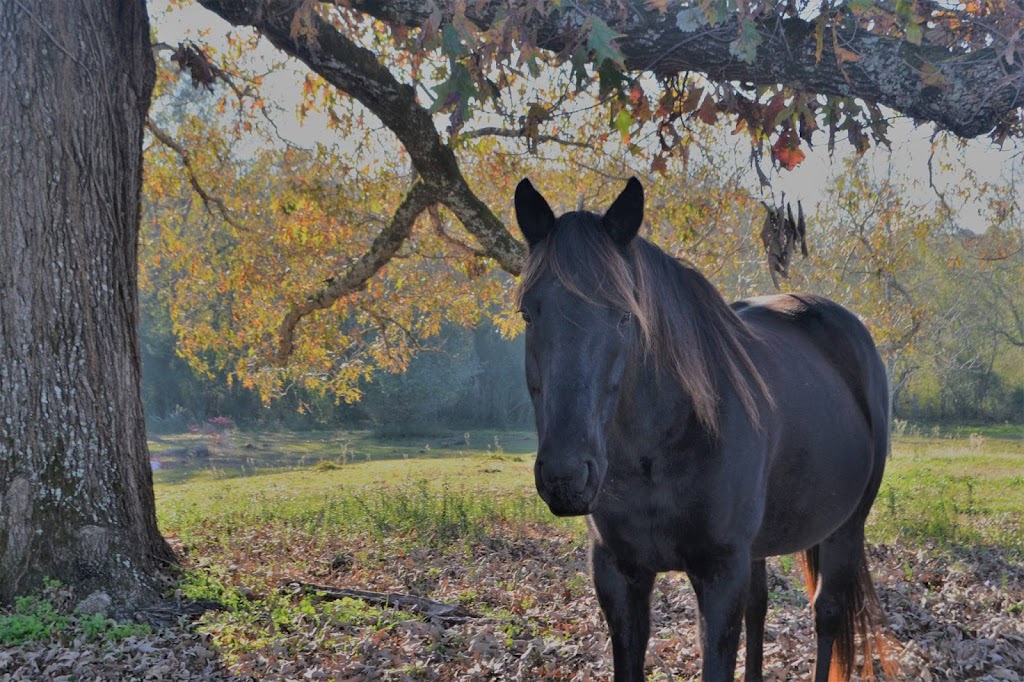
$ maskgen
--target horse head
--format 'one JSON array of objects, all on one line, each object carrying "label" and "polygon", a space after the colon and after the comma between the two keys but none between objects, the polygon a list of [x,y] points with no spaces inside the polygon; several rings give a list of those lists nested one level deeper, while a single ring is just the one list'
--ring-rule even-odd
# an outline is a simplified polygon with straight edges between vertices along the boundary
[{"label": "horse head", "polygon": [[531,250],[519,295],[520,312],[526,324],[526,378],[535,413],[539,441],[535,470],[536,489],[554,514],[565,516],[591,513],[608,468],[607,434],[622,393],[623,378],[640,332],[638,316],[642,315],[627,261],[622,257],[637,234],[643,218],[643,187],[634,177],[603,216],[577,210],[556,218],[544,197],[525,179],[519,184],[514,197],[518,225]]}]

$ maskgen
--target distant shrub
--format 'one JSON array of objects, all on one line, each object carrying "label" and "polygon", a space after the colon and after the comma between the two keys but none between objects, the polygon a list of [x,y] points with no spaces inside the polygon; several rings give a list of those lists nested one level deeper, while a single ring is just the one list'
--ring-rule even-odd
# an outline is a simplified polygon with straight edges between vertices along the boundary
[{"label": "distant shrub", "polygon": [[313,469],[317,471],[326,471],[337,470],[343,468],[341,464],[337,462],[329,460],[321,460],[314,465]]}]

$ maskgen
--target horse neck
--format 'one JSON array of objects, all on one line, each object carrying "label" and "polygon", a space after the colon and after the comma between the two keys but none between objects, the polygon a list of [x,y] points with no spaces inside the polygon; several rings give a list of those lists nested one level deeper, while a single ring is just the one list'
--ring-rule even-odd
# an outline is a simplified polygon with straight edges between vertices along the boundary
[{"label": "horse neck", "polygon": [[631,363],[622,381],[622,389],[614,418],[615,432],[625,446],[635,449],[645,444],[653,447],[667,443],[653,442],[652,437],[663,437],[668,441],[685,438],[687,430],[700,427],[696,420],[692,401],[680,385],[667,372],[657,367],[652,357],[642,357],[642,351],[636,349],[637,358]]}]

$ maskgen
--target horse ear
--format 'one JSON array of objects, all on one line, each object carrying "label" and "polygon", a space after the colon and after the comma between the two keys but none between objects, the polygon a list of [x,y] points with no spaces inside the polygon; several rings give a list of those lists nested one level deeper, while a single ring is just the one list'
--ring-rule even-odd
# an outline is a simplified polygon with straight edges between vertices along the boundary
[{"label": "horse ear", "polygon": [[644,193],[642,185],[634,176],[627,183],[626,187],[609,208],[602,218],[603,226],[615,243],[624,246],[632,240],[638,232],[643,220],[644,206]]},{"label": "horse ear", "polygon": [[533,186],[528,179],[524,178],[518,185],[515,191],[514,202],[516,215],[519,228],[531,248],[548,236],[555,224],[555,216],[545,199]]}]

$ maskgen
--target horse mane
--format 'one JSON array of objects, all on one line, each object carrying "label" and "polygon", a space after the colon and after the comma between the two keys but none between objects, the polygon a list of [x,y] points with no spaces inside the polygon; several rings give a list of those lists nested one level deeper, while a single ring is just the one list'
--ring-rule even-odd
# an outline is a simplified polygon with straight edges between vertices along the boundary
[{"label": "horse mane", "polygon": [[549,235],[531,248],[516,295],[516,303],[548,270],[571,293],[589,303],[631,312],[640,327],[642,348],[646,356],[675,380],[689,396],[700,423],[714,435],[719,429],[720,378],[724,378],[735,390],[751,422],[759,429],[762,424],[762,408],[774,404],[769,390],[743,344],[757,338],[729,306],[710,282],[695,268],[672,257],[645,239],[636,236],[626,247],[617,246],[602,227],[600,216],[583,211],[564,214]]}]

